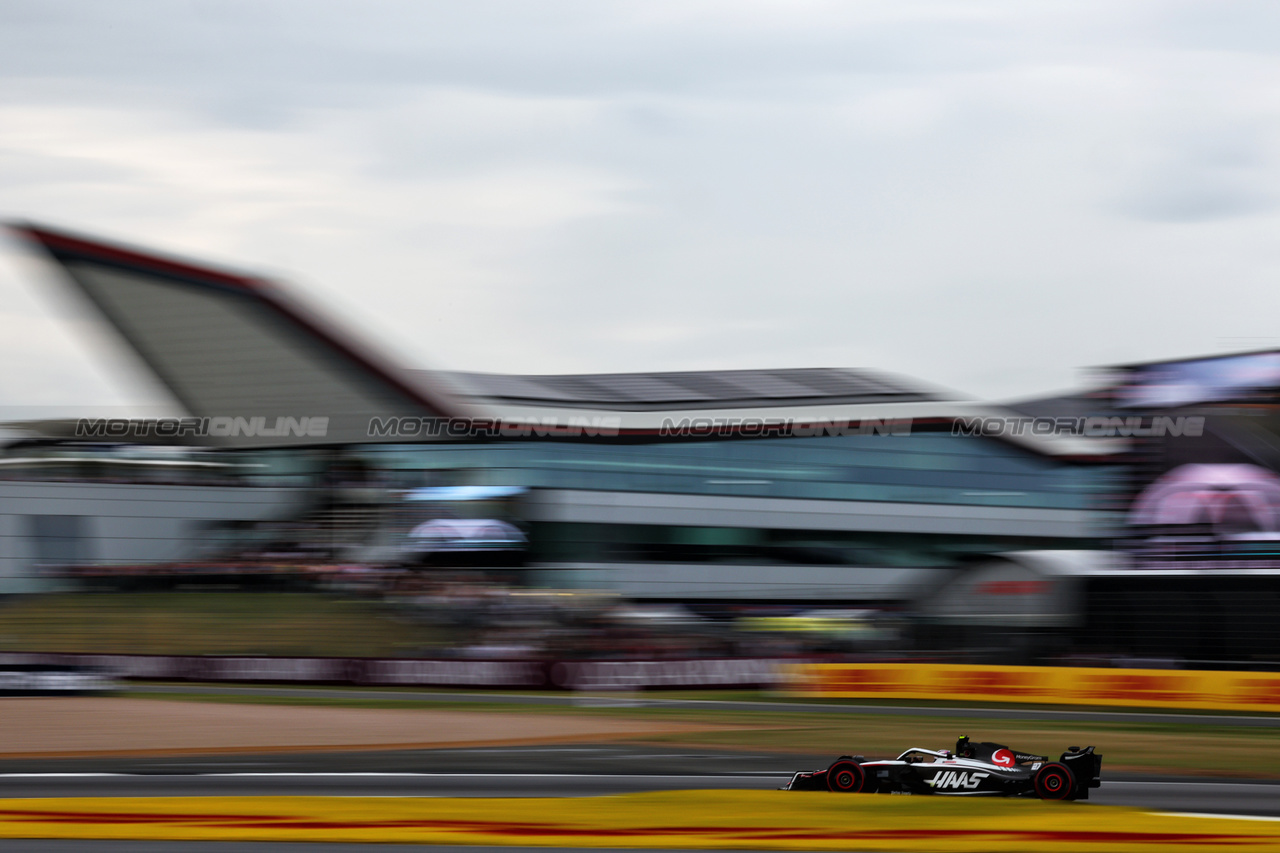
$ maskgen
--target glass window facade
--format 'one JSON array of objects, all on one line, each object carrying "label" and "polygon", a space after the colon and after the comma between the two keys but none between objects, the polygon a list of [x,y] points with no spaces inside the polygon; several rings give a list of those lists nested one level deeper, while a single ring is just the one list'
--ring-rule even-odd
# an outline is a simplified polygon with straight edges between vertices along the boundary
[{"label": "glass window facade", "polygon": [[1098,495],[1108,489],[1109,475],[1101,468],[1061,463],[992,439],[924,433],[905,436],[868,435],[659,442],[639,444],[537,440],[459,444],[382,445],[363,448],[370,466],[413,485],[461,483],[535,488],[643,492],[754,497],[975,505],[1082,510],[1093,508]]}]

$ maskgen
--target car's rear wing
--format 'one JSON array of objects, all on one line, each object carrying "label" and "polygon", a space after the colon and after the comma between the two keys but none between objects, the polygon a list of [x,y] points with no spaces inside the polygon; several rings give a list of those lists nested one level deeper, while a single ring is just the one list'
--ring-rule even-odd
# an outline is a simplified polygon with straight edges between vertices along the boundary
[{"label": "car's rear wing", "polygon": [[1100,769],[1102,756],[1095,753],[1095,746],[1089,746],[1082,748],[1072,745],[1061,757],[1061,762],[1071,769],[1075,782],[1075,790],[1072,796],[1078,800],[1088,799],[1090,788],[1097,788],[1101,786]]}]

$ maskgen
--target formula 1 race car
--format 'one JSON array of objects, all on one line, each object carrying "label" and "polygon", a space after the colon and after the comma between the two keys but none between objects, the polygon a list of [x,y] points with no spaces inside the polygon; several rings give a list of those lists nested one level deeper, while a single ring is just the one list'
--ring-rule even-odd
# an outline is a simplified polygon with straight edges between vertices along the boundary
[{"label": "formula 1 race car", "polygon": [[861,756],[842,756],[825,769],[809,772],[797,772],[782,790],[818,790],[847,793],[878,793],[1039,797],[1045,800],[1082,800],[1088,798],[1090,789],[1100,787],[1101,755],[1096,754],[1093,747],[1069,747],[1057,761],[1049,761],[1048,757],[1018,752],[1000,744],[984,742],[975,743],[961,736],[954,751],[911,748],[893,760],[868,761]]}]

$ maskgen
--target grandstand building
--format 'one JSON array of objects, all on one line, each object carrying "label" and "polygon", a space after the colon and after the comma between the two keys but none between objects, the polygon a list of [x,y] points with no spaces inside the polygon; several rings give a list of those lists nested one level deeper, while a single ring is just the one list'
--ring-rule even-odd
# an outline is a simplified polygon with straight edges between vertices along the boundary
[{"label": "grandstand building", "polygon": [[[609,589],[633,598],[762,602],[905,602],[935,598],[964,578],[968,589],[1013,590],[1018,612],[1034,622],[1063,609],[1054,583],[1032,579],[1055,576],[1053,554],[1087,552],[1109,535],[1106,511],[1118,442],[1058,432],[989,435],[964,425],[1018,414],[868,370],[825,369],[535,376],[406,370],[274,284],[249,276],[25,224],[15,229],[57,266],[68,286],[91,303],[174,397],[173,418],[152,423],[62,422],[10,425],[0,481],[0,575],[11,589],[30,587],[50,565],[217,560],[257,545],[279,547],[283,530],[326,529],[331,560],[501,567],[531,585]],[[520,530],[518,539],[477,533],[486,518]]]}]

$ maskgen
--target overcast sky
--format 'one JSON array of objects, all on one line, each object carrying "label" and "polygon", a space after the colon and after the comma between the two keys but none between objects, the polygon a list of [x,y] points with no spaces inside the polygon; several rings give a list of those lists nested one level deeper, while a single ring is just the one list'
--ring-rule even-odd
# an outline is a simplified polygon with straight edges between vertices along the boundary
[{"label": "overcast sky", "polygon": [[[0,216],[33,219],[278,276],[413,366],[524,373],[840,366],[886,369],[987,399],[1044,394],[1077,384],[1084,366],[1279,345],[1280,332],[1280,3],[1188,2],[653,2],[68,2],[0,0]],[[68,307],[44,298],[42,281],[9,250],[0,255],[0,406],[94,406],[145,399]]]}]

